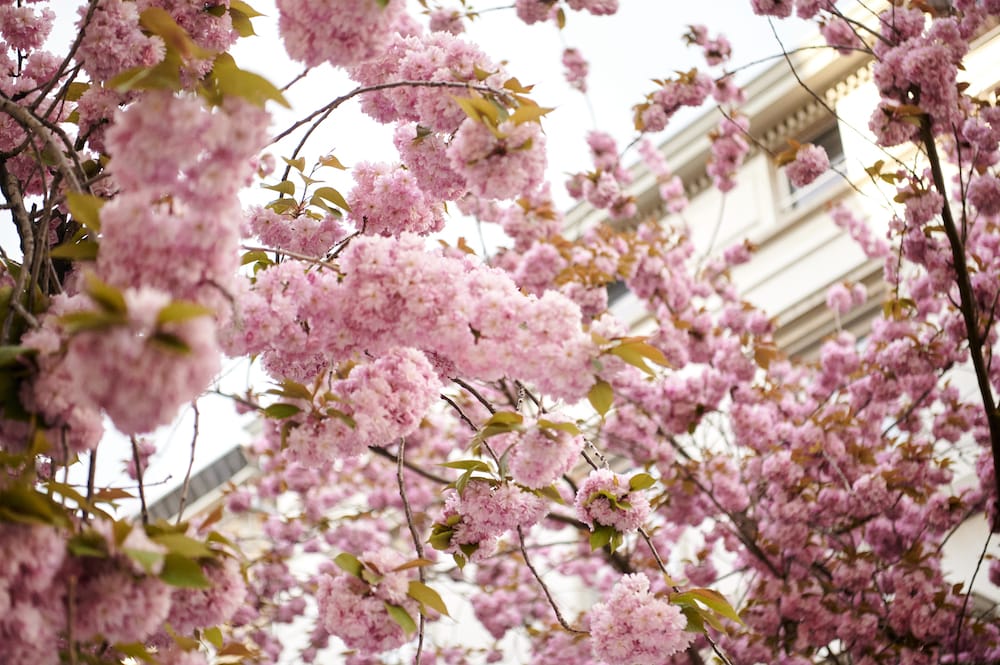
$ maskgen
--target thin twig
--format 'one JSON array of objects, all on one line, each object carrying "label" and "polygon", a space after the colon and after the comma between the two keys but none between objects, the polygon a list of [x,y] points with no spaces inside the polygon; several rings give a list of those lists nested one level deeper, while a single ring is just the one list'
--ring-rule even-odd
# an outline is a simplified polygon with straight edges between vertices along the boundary
[{"label": "thin twig", "polygon": [[[25,291],[29,274],[26,264],[34,254],[34,231],[25,207],[20,184],[15,176],[8,171],[4,163],[0,160],[0,191],[12,207],[12,216],[16,223],[20,237],[24,259],[12,292],[10,296],[10,302],[20,304],[21,297]],[[3,321],[2,332],[0,336],[0,343],[7,344],[12,341],[11,335],[14,317],[18,312],[13,306]]]},{"label": "thin twig", "polygon": [[309,263],[331,270],[335,272],[339,272],[336,266],[332,265],[322,258],[311,256],[282,249],[275,249],[263,247],[246,245],[241,245],[241,250],[252,252],[256,251],[265,252],[273,252],[291,258]]},{"label": "thin twig", "polygon": [[[424,555],[423,545],[418,533],[414,520],[412,510],[406,494],[403,471],[405,464],[405,437],[400,437],[397,458],[397,480],[401,499],[408,526],[418,558],[423,559]],[[419,618],[417,650],[414,659],[414,665],[419,665],[423,648],[425,620],[424,614],[420,611]],[[421,583],[425,581],[423,566],[419,566],[418,572]]]},{"label": "thin twig", "polygon": [[68,647],[69,665],[77,665],[77,651],[74,638],[75,608],[76,598],[76,587],[77,579],[75,575],[71,574],[67,582],[66,611],[67,628],[66,643]]},{"label": "thin twig", "polygon": [[136,467],[136,474],[141,510],[142,523],[148,526],[148,513],[143,484],[143,471],[137,441],[134,435],[131,438],[131,443],[133,455],[133,459]]},{"label": "thin twig", "polygon": [[49,82],[37,97],[32,106],[35,109],[54,87],[57,81],[62,77],[75,55],[85,36],[86,30],[93,18],[98,4],[98,0],[91,0],[86,13],[82,18],[80,22],[80,27],[74,40],[64,59],[54,75],[50,78]]},{"label": "thin twig", "polygon": [[959,662],[958,659],[960,642],[961,630],[971,595],[973,591],[973,586],[982,564],[985,558],[993,532],[989,532],[985,541],[972,576],[968,584],[968,588],[964,598],[963,603],[957,621],[955,632],[954,650],[955,662]]},{"label": "thin twig", "polygon": [[181,492],[176,523],[180,525],[186,503],[192,471],[195,459],[196,447],[199,435],[200,412],[196,401],[191,403],[194,416],[193,432],[189,462],[184,479]]},{"label": "thin twig", "polygon": [[497,95],[505,99],[509,98],[509,94],[485,85],[466,82],[448,81],[428,81],[406,80],[358,87],[332,101],[295,122],[286,129],[271,139],[270,144],[275,143],[286,137],[302,126],[321,116],[321,121],[328,117],[330,113],[344,103],[357,96],[365,93],[402,87],[458,88]]},{"label": "thin twig", "polygon": [[[404,460],[404,466],[408,469],[427,479],[443,485],[450,484],[451,481],[428,471],[419,466]],[[398,457],[383,447],[377,446],[369,446],[368,449],[372,452],[393,462],[398,463]]]},{"label": "thin twig", "polygon": [[463,388],[471,394],[492,414],[496,414],[496,408],[472,386],[460,378],[454,377],[453,376],[452,381]]},{"label": "thin twig", "polygon": [[303,79],[312,69],[307,67],[299,74],[281,88],[282,93],[288,90],[296,83]]},{"label": "thin twig", "polygon": [[[63,151],[64,148],[76,161],[79,157],[64,131],[53,123],[39,117],[4,94],[0,93],[0,111],[8,115],[26,131],[38,137],[45,145],[49,149],[45,156],[53,161],[54,165],[67,181],[70,191],[82,191],[77,174],[82,173],[82,169],[74,169],[69,163]],[[58,143],[52,136],[58,136]]]},{"label": "thin twig", "polygon": [[[95,488],[97,461],[97,448],[90,451],[90,455],[86,492],[87,506],[92,505]],[[88,521],[88,512],[85,505],[82,516],[84,522]]]},{"label": "thin twig", "polygon": [[[955,279],[960,295],[960,309],[965,325],[970,357],[973,365],[990,433],[990,441],[995,479],[993,503],[1000,508],[1000,415],[997,411],[983,354],[985,341],[981,336],[978,310],[966,260],[965,249],[961,239],[946,196],[947,190],[934,138],[931,117],[925,113],[921,118],[921,138],[929,160],[934,184],[944,201],[941,212],[941,218],[951,250]],[[996,510],[996,522],[990,525],[991,532],[1000,530],[1000,510]]]},{"label": "thin twig", "polygon": [[524,537],[522,527],[518,524],[517,531],[519,538],[520,550],[525,563],[537,582],[541,587],[546,597],[556,616],[558,622],[566,631],[577,634],[589,634],[588,632],[571,627],[564,618],[550,591],[531,561],[525,546]]},{"label": "thin twig", "polygon": [[455,409],[459,416],[468,426],[473,432],[477,432],[478,428],[466,414],[462,410],[458,404],[452,399],[446,395],[440,395],[441,399],[445,401]]}]

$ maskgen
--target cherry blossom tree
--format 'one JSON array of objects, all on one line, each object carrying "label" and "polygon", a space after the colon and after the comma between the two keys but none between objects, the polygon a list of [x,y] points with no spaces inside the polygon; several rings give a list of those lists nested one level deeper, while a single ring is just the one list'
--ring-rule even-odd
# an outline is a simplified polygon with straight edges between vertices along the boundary
[{"label": "cherry blossom tree", "polygon": [[[633,107],[637,140],[624,151],[602,130],[584,137],[593,159],[565,182],[568,192],[614,221],[568,239],[546,175],[546,109],[520,77],[461,36],[467,20],[489,20],[466,4],[394,0],[279,0],[277,20],[287,53],[308,68],[326,63],[345,70],[357,86],[283,132],[272,127],[268,110],[286,104],[284,89],[240,67],[228,51],[265,19],[243,0],[92,0],[78,8],[75,36],[64,57],[41,50],[56,14],[44,1],[0,5],[4,66],[0,87],[0,193],[16,240],[0,254],[0,663],[400,663],[530,662],[541,665],[700,663],[994,663],[1000,661],[1000,627],[993,609],[974,606],[970,586],[948,582],[941,550],[958,527],[980,513],[999,531],[1000,371],[993,363],[1000,289],[1000,109],[994,96],[973,97],[961,71],[971,43],[1000,19],[1000,1],[893,2],[855,12],[828,0],[751,0],[752,10],[770,22],[795,15],[817,22],[830,50],[868,56],[881,98],[869,124],[886,156],[867,173],[892,191],[897,206],[883,238],[847,205],[830,209],[830,218],[884,269],[890,295],[863,344],[843,330],[824,341],[815,363],[785,357],[775,345],[775,321],[740,297],[730,270],[754,258],[748,243],[700,258],[683,225],[661,221],[686,206],[684,186],[654,142],[680,108],[715,104],[721,111],[707,174],[724,195],[754,142],[726,38],[692,25],[682,39],[704,53],[705,67],[662,79]],[[257,423],[256,476],[207,513],[164,522],[150,518],[142,470],[156,446],[144,437],[213,387],[224,356],[246,358],[268,378],[228,397]],[[302,155],[312,133],[350,99],[392,130],[398,161],[355,163],[345,194],[322,179],[345,166],[332,153],[312,164]],[[503,229],[510,246],[492,256],[430,239],[457,211]],[[523,22],[561,27],[577,13],[614,14],[618,0],[519,0],[510,8]],[[131,438],[130,488],[95,484],[94,471],[111,429]],[[795,186],[806,186],[831,166],[821,146],[795,144],[774,158]],[[621,281],[656,321],[651,334],[637,337],[609,311],[607,285]],[[654,219],[643,217],[630,190],[632,147],[658,182],[661,206]],[[561,58],[571,87],[587,92],[587,53],[568,47]],[[843,315],[866,300],[863,286],[836,285],[827,306]],[[452,640],[459,604],[487,638]],[[971,366],[978,392],[965,396],[950,380],[955,367]],[[271,145],[287,136],[298,140],[276,173]],[[252,185],[274,194],[265,205],[244,204],[239,194]],[[979,558],[993,584],[1000,584],[1000,563]],[[975,479],[958,484],[955,469],[965,462]],[[76,468],[90,469],[87,483],[69,481]],[[139,499],[138,513],[118,510],[125,499]]]}]

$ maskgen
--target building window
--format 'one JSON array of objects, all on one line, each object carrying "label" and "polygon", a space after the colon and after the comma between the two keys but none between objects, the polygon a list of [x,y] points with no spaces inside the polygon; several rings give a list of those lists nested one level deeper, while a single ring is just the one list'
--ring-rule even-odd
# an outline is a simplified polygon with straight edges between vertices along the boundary
[{"label": "building window", "polygon": [[626,284],[623,280],[618,280],[607,285],[608,299],[608,306],[609,308],[614,304],[624,298],[628,294],[629,290]]}]

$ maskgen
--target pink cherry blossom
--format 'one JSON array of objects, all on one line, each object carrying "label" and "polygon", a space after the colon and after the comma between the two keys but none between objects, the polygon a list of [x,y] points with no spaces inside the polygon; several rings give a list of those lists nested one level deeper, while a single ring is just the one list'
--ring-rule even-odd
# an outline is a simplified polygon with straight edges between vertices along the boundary
[{"label": "pink cherry blossom", "polygon": [[796,187],[803,187],[811,183],[831,167],[824,147],[810,144],[806,144],[799,147],[796,152],[795,159],[786,166],[786,173],[791,183]]},{"label": "pink cherry blossom", "polygon": [[650,582],[644,573],[626,575],[617,583],[604,602],[594,605],[589,612],[591,637],[594,655],[600,662],[608,664],[629,662],[638,665],[657,665],[676,653],[686,650],[693,640],[693,634],[685,631],[686,621],[679,608],[650,593]]}]

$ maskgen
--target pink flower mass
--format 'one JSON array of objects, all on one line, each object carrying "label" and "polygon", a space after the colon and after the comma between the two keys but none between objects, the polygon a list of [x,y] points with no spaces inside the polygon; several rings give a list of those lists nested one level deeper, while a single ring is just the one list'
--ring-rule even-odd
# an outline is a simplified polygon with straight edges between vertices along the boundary
[{"label": "pink flower mass", "polygon": [[[720,4],[757,36],[793,16],[819,33],[806,47],[781,40],[774,58],[740,52],[744,39],[682,3],[620,3],[616,0],[517,0],[502,7],[401,0],[278,0],[272,11],[239,0],[35,0],[0,4],[0,665],[277,663],[615,665],[733,664],[942,665],[1000,662],[1000,568],[992,535],[1000,531],[1000,333],[1000,110],[989,65],[999,42],[1000,0],[868,3],[821,0],[754,0]],[[609,70],[616,83],[653,79],[634,99],[608,90]],[[658,30],[653,49],[626,22],[638,13]],[[664,56],[673,29],[697,68]],[[295,66],[258,71],[246,62],[277,62],[281,46]],[[587,131],[570,122],[577,101],[594,112]],[[844,178],[815,187],[836,156]],[[608,43],[632,61],[608,67]],[[474,43],[487,30],[494,48]]]},{"label": "pink flower mass", "polygon": [[594,605],[590,612],[591,636],[594,654],[600,662],[608,664],[629,662],[638,665],[656,665],[678,652],[686,650],[693,638],[693,634],[685,632],[686,620],[678,607],[656,597],[650,593],[650,582],[644,574],[631,574],[623,577],[615,586],[605,601]]},{"label": "pink flower mass", "polygon": [[786,172],[791,183],[796,187],[803,187],[811,183],[830,167],[829,160],[824,147],[807,144],[799,147],[793,161],[786,166]]}]

